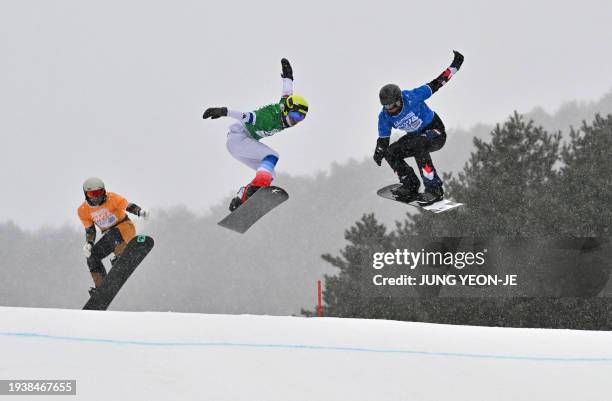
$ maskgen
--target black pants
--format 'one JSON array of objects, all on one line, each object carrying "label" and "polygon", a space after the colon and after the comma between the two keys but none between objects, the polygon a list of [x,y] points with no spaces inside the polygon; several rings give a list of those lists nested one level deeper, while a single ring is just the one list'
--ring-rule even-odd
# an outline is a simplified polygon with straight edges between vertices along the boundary
[{"label": "black pants", "polygon": [[398,175],[400,182],[416,189],[420,187],[420,182],[413,169],[404,159],[410,157],[414,157],[418,167],[424,184],[426,188],[436,189],[441,187],[443,184],[435,169],[431,158],[430,153],[439,150],[444,146],[447,137],[444,125],[438,115],[434,113],[434,118],[431,123],[418,133],[406,134],[388,147],[385,158],[389,164]]},{"label": "black pants", "polygon": [[106,276],[106,270],[101,260],[105,258],[114,252],[118,245],[122,244],[124,240],[119,229],[115,226],[107,231],[98,242],[96,242],[92,248],[91,254],[87,261],[90,272],[96,272]]}]

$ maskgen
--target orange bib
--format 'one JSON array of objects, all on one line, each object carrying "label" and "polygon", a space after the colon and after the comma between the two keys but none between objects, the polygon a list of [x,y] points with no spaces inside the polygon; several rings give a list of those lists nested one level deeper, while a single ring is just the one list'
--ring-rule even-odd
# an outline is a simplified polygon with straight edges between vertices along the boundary
[{"label": "orange bib", "polygon": [[99,206],[90,206],[85,200],[78,209],[78,215],[85,228],[89,227],[94,223],[102,232],[112,227],[125,218],[126,214],[125,210],[128,205],[128,201],[120,195],[112,192],[106,192],[107,200]]}]

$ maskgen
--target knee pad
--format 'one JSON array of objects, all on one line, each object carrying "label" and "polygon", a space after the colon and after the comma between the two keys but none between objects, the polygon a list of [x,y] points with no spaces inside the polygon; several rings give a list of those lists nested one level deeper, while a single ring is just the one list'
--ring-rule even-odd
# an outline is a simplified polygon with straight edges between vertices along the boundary
[{"label": "knee pad", "polygon": [[428,143],[429,151],[430,152],[438,150],[443,147],[446,141],[446,132],[436,129],[426,130],[422,135],[427,139]]},{"label": "knee pad", "polygon": [[441,133],[442,132],[437,129],[432,129],[425,131],[422,135],[426,137],[431,140],[438,137]]}]

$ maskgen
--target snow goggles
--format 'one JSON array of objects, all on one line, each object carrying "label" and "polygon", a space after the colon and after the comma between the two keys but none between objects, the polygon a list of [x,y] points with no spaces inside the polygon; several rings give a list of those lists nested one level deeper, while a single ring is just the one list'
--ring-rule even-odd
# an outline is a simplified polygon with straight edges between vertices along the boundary
[{"label": "snow goggles", "polygon": [[86,191],[85,193],[88,198],[97,198],[105,195],[105,189],[95,189],[97,190]]},{"label": "snow goggles", "polygon": [[287,108],[292,111],[302,111],[304,114],[308,112],[308,106],[302,104],[298,104],[294,102],[293,98],[290,96],[285,100]]},{"label": "snow goggles", "polygon": [[294,121],[298,122],[303,121],[306,115],[298,111],[289,111],[288,116]]},{"label": "snow goggles", "polygon": [[392,110],[396,108],[401,107],[402,103],[402,102],[398,100],[398,101],[395,102],[391,104],[385,105],[382,107],[386,110]]}]

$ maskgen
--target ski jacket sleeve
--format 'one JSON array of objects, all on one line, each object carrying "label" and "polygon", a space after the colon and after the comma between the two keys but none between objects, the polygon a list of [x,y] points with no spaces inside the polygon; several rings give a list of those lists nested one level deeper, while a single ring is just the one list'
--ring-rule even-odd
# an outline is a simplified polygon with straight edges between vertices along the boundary
[{"label": "ski jacket sleeve", "polygon": [[459,70],[463,62],[464,58],[462,54],[454,50],[454,57],[453,61],[450,66],[446,69],[436,78],[426,85],[430,87],[432,94],[434,93],[449,81],[452,76]]},{"label": "ski jacket sleeve", "polygon": [[128,212],[137,216],[140,216],[141,207],[133,203],[129,203],[126,208],[125,210]]},{"label": "ski jacket sleeve", "polygon": [[289,78],[283,78],[282,95],[282,97],[287,97],[292,95],[293,93],[293,80]]},{"label": "ski jacket sleeve", "polygon": [[78,216],[82,223],[85,228],[85,237],[86,241],[93,244],[96,238],[96,230],[94,222],[87,210],[84,204],[78,208]]},{"label": "ski jacket sleeve", "polygon": [[114,213],[118,215],[117,217],[121,218],[121,212],[127,209],[129,203],[128,203],[127,199],[120,195],[115,193],[107,193],[108,200],[106,201],[110,203],[109,207]]},{"label": "ski jacket sleeve", "polygon": [[428,99],[433,93],[433,91],[429,85],[426,84],[411,90],[406,90],[402,91],[404,102],[406,98],[414,102],[422,102]]},{"label": "ski jacket sleeve", "polygon": [[245,112],[234,110],[229,110],[228,108],[228,116],[237,120],[241,121],[242,123],[249,124],[254,124],[255,122],[256,117],[254,112]]},{"label": "ski jacket sleeve", "polygon": [[379,112],[378,123],[378,130],[379,138],[388,138],[391,136],[391,132],[392,126],[390,121],[389,120],[385,115],[384,111]]},{"label": "ski jacket sleeve", "polygon": [[84,202],[78,209],[78,215],[84,227],[86,228],[90,227],[94,225],[94,222],[91,216],[88,212],[88,211],[86,206]]}]

